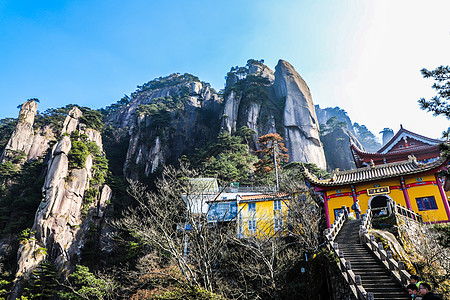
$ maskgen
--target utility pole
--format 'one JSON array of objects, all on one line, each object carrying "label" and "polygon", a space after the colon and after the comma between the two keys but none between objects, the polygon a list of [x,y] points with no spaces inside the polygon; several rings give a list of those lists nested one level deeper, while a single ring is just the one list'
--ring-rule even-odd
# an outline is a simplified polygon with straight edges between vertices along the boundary
[{"label": "utility pole", "polygon": [[278,141],[274,140],[273,145],[273,150],[274,164],[275,168],[276,186],[276,192],[278,192],[279,186],[278,179],[277,156],[276,149],[278,148],[277,146],[277,142]]}]

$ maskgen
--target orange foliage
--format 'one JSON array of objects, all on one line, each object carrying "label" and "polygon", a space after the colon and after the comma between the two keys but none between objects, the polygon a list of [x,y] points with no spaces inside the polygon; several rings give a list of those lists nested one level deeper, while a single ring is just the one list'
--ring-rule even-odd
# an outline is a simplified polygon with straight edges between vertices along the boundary
[{"label": "orange foliage", "polygon": [[260,145],[261,149],[255,152],[260,158],[260,160],[254,164],[257,173],[263,174],[272,172],[274,169],[274,162],[273,158],[274,152],[274,146],[275,148],[276,158],[279,169],[280,167],[280,163],[289,161],[289,156],[287,153],[288,149],[284,146],[283,139],[279,134],[275,133],[271,133],[262,136],[258,138],[258,144]]}]

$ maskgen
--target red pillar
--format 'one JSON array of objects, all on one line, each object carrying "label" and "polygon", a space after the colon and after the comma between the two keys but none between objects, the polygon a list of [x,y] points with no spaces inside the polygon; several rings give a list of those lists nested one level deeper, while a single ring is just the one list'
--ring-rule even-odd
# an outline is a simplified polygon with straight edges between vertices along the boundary
[{"label": "red pillar", "polygon": [[326,191],[323,191],[324,199],[324,203],[326,218],[327,224],[327,228],[331,228],[330,216],[329,214],[328,203],[327,203],[328,201]]},{"label": "red pillar", "polygon": [[357,200],[357,196],[356,194],[354,185],[351,185],[352,196],[354,204]]},{"label": "red pillar", "polygon": [[440,193],[441,197],[443,201],[444,206],[447,214],[448,219],[450,222],[450,209],[446,194],[445,193],[444,189],[440,180],[436,173],[435,176],[436,180]]},{"label": "red pillar", "polygon": [[404,196],[407,208],[407,209],[412,211],[412,209],[409,197],[405,183],[403,177],[400,178],[400,179],[402,191],[403,191]]}]

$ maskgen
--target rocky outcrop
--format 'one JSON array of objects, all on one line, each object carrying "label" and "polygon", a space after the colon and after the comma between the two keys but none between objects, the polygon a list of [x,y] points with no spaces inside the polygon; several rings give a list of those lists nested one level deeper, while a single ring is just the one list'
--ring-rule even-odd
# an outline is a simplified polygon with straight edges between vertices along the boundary
[{"label": "rocky outcrop", "polygon": [[269,133],[278,133],[283,136],[289,152],[290,161],[314,163],[322,168],[326,168],[326,162],[322,146],[319,137],[319,125],[316,117],[311,95],[306,83],[288,62],[280,60],[275,73],[260,61],[249,60],[246,68],[233,67],[227,75],[227,83],[221,129],[231,133],[242,126],[249,127],[257,133],[254,137],[252,147],[256,150],[258,146],[256,142],[258,137]]},{"label": "rocky outcrop", "polygon": [[[101,197],[92,203],[84,204],[85,191],[90,188],[90,181],[93,176],[92,172],[93,160],[92,155],[88,155],[84,167],[79,169],[69,169],[69,155],[72,145],[71,140],[67,135],[63,135],[59,142],[53,146],[47,168],[45,180],[42,190],[42,200],[35,215],[34,224],[31,230],[32,234],[28,240],[22,242],[18,251],[18,264],[15,284],[11,295],[11,299],[19,295],[22,288],[22,280],[28,278],[39,263],[49,258],[64,274],[68,275],[79,261],[81,249],[83,248],[85,234],[93,223],[104,218],[107,204],[111,194],[111,189],[105,185],[101,189]],[[79,109],[74,107],[64,123],[63,132],[70,133],[76,130],[86,134],[91,141],[101,142],[99,133],[86,129],[84,124],[80,124],[79,119],[81,115]],[[90,205],[83,211],[88,211],[88,215],[83,215],[82,210],[83,205]],[[108,243],[106,237],[104,243]]]},{"label": "rocky outcrop", "polygon": [[392,129],[388,128],[383,128],[385,129],[381,132],[382,134],[382,146],[386,145],[394,136],[394,133]]},{"label": "rocky outcrop", "polygon": [[33,127],[35,116],[37,112],[37,103],[33,100],[27,100],[21,107],[17,124],[15,129],[10,138],[0,159],[0,163],[10,159],[12,159],[18,155],[22,155],[27,156],[31,147],[34,136],[34,131]]},{"label": "rocky outcrop", "polygon": [[285,131],[285,142],[291,161],[314,163],[321,168],[326,168],[326,162],[321,142],[319,136],[319,124],[316,117],[315,110],[309,88],[303,79],[287,61],[280,60],[276,67],[274,86],[275,95],[279,99],[285,99],[285,107],[283,116]]},{"label": "rocky outcrop", "polygon": [[[118,126],[129,126],[129,144],[123,170],[126,177],[136,179],[154,172],[168,161],[175,161],[183,155],[192,152],[198,147],[216,137],[219,130],[220,114],[223,108],[219,97],[207,84],[194,80],[189,79],[184,82],[165,87],[146,90],[137,93],[130,103],[108,118],[108,123]],[[137,110],[142,105],[151,105],[161,100],[161,96],[167,99],[177,99],[178,103],[177,107],[168,105],[156,111],[148,112]],[[179,82],[180,74],[167,77],[175,82]]]},{"label": "rocky outcrop", "polygon": [[82,114],[81,110],[77,107],[76,106],[71,109],[71,110],[65,120],[63,126],[61,133],[62,134],[66,133],[69,134],[75,131],[78,127],[79,123],[79,119],[82,115]]},{"label": "rocky outcrop", "polygon": [[327,164],[327,170],[330,172],[336,169],[344,170],[348,170],[356,168],[352,154],[349,146],[351,141],[357,145],[362,147],[359,142],[353,134],[347,130],[342,128],[338,127],[331,132],[321,137],[324,148],[325,155]]},{"label": "rocky outcrop", "polygon": [[319,124],[326,124],[329,119],[333,117],[336,117],[339,122],[344,122],[347,127],[345,128],[353,134],[355,134],[355,133],[351,119],[348,117],[347,112],[339,107],[335,107],[333,108],[329,107],[325,108],[320,108],[320,106],[319,105],[315,105],[315,110]]},{"label": "rocky outcrop", "polygon": [[[243,126],[248,127],[256,132],[249,144],[252,150],[258,150],[257,138],[268,133],[278,133],[283,137],[291,161],[313,163],[325,170],[327,161],[319,134],[320,122],[326,123],[329,118],[336,116],[339,122],[346,122],[348,131],[354,135],[352,124],[345,111],[337,107],[322,109],[315,107],[308,85],[288,62],[280,60],[274,72],[261,61],[249,60],[245,67],[232,67],[226,78],[227,85],[223,93],[223,100],[207,85],[192,76],[174,74],[156,79],[146,84],[133,94],[131,100],[109,115],[107,123],[119,128],[128,128],[128,148],[123,170],[126,177],[135,179],[151,174],[164,164],[179,159],[182,155],[191,153],[216,138],[220,130],[233,133]],[[349,145],[342,145],[346,153],[332,164],[332,168],[337,167],[345,169],[350,168],[353,160],[349,156]],[[182,95],[183,104],[176,107],[156,108],[161,104],[171,103]],[[146,112],[142,105],[147,105],[152,112]],[[159,115],[165,109],[166,116]],[[345,158],[351,159],[344,163]],[[320,117],[319,122],[316,111]]]},{"label": "rocky outcrop", "polygon": [[250,60],[249,62],[248,73],[254,75],[260,76],[268,79],[270,83],[273,83],[275,79],[274,73],[275,72],[263,63],[259,61],[254,60]]}]

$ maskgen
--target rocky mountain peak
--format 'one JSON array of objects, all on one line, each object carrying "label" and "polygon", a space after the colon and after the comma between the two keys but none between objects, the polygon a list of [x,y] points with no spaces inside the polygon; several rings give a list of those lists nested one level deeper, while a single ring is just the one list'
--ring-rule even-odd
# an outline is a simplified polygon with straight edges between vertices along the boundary
[{"label": "rocky mountain peak", "polygon": [[325,158],[319,135],[320,129],[310,91],[308,85],[289,62],[280,59],[275,69],[275,80],[273,85],[275,94],[278,99],[285,99],[285,105],[283,118],[285,130],[285,138],[291,161],[298,161],[314,163],[320,167],[326,169],[326,163]]},{"label": "rocky mountain peak", "polygon": [[254,75],[263,77],[269,79],[269,80],[272,84],[275,78],[274,73],[275,72],[271,69],[261,61],[253,60],[249,60],[247,64],[248,66],[248,73]]},{"label": "rocky mountain peak", "polygon": [[69,134],[76,130],[79,124],[79,119],[82,115],[81,111],[78,107],[74,106],[69,112],[69,113],[64,122],[61,134],[67,133]]},{"label": "rocky mountain peak", "polygon": [[37,103],[32,99],[21,105],[17,124],[15,129],[7,144],[3,153],[0,159],[0,163],[6,161],[10,155],[16,156],[17,152],[21,152],[26,155],[27,155],[29,151],[32,144],[31,142],[33,138],[34,134],[33,126],[35,118],[37,111]]}]

